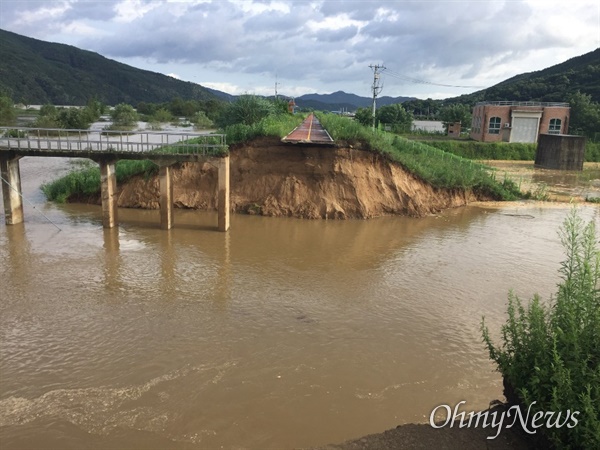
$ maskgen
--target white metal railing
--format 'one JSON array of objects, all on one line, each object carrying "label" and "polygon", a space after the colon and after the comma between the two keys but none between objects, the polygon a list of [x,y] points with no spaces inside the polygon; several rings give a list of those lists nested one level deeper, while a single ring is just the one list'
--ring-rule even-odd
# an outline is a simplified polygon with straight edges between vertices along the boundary
[{"label": "white metal railing", "polygon": [[225,135],[219,134],[206,134],[179,132],[134,131],[135,132],[104,130],[98,131],[71,129],[14,127],[0,127],[0,149],[23,150],[46,152],[58,151],[104,153],[114,152],[129,153],[152,152],[156,154],[200,154],[204,155],[221,154],[227,150]]},{"label": "white metal railing", "polygon": [[559,102],[549,102],[527,101],[484,101],[480,102],[476,102],[476,106],[482,105],[503,106],[525,106],[558,107],[569,107],[569,103]]}]

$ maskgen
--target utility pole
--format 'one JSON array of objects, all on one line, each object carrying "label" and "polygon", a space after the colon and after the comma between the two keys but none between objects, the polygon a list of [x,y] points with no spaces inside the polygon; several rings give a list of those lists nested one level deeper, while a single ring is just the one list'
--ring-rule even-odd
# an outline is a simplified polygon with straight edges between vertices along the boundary
[{"label": "utility pole", "polygon": [[376,100],[377,96],[381,91],[383,87],[380,84],[380,70],[382,71],[386,69],[383,65],[372,65],[368,66],[373,70],[374,74],[374,78],[372,88],[373,97],[372,106],[372,125],[373,131],[375,130],[376,116]]},{"label": "utility pole", "polygon": [[278,80],[277,75],[276,73],[275,91],[275,99],[277,102],[278,98],[278,85],[280,85],[277,80]]}]

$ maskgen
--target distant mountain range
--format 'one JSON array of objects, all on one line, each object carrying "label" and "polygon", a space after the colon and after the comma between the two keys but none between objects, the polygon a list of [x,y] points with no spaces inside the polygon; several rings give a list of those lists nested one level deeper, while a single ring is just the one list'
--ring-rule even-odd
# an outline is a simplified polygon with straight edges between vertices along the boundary
[{"label": "distant mountain range", "polygon": [[[302,108],[311,108],[317,110],[354,111],[360,107],[370,107],[372,104],[372,97],[362,97],[354,94],[338,91],[331,94],[306,94],[295,98],[295,104]],[[395,97],[383,96],[377,98],[377,105],[381,106],[398,103],[414,99],[414,97]]]},{"label": "distant mountain range", "polygon": [[[84,105],[92,95],[106,104],[113,105],[123,102],[136,105],[140,102],[167,102],[177,97],[185,99],[233,101],[236,97],[230,94],[173,78],[162,74],[136,68],[111,60],[93,52],[82,50],[72,46],[47,42],[0,30],[0,93],[6,93],[16,102],[28,104]],[[577,90],[590,95],[594,101],[600,102],[600,48],[594,51],[540,71],[518,75],[489,88],[470,94],[443,100],[443,104],[458,103],[472,104],[480,100],[564,101]],[[296,104],[301,107],[327,111],[338,110],[354,111],[359,107],[369,107],[373,99],[341,91],[328,94],[307,94],[295,98]],[[417,100],[409,97],[392,97],[384,96],[377,99],[378,106]]]}]

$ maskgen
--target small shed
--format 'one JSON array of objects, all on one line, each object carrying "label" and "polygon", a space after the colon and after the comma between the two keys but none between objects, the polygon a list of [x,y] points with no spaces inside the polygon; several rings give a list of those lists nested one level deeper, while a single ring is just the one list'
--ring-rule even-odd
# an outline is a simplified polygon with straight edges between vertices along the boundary
[{"label": "small shed", "polygon": [[558,170],[567,170],[582,171],[585,157],[585,137],[581,136],[554,134],[540,134],[537,147],[535,162],[535,167]]},{"label": "small shed", "polygon": [[447,135],[449,136],[456,137],[460,137],[461,129],[461,123],[460,121],[458,122],[450,123],[448,124],[448,128]]}]

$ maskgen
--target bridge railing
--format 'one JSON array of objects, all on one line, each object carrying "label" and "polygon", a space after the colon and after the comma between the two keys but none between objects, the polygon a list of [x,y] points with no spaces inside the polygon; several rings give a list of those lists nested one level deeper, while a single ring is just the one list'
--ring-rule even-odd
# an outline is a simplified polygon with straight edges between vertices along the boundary
[{"label": "bridge railing", "polygon": [[16,127],[0,127],[0,149],[24,150],[44,152],[59,151],[95,153],[134,153],[151,152],[155,154],[163,154],[184,155],[195,154],[210,156],[220,156],[227,153],[225,134],[207,134],[180,132],[130,131],[62,129]]}]

